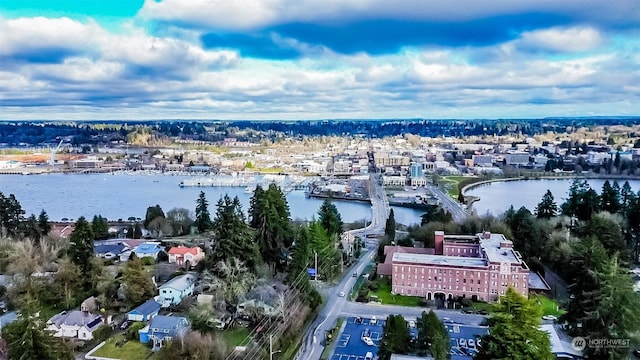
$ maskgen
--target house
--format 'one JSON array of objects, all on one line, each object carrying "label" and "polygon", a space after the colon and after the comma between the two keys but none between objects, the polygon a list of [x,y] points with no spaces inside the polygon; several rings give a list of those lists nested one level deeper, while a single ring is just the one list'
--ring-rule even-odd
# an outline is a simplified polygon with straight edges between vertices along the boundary
[{"label": "house", "polygon": [[162,307],[166,307],[179,304],[184,298],[193,294],[195,286],[196,277],[192,274],[185,274],[174,278],[159,287],[159,297],[158,301],[161,303]]},{"label": "house", "polygon": [[127,313],[127,320],[132,321],[148,321],[157,315],[161,307],[161,305],[153,299],[149,299],[144,303]]},{"label": "house", "polygon": [[184,336],[189,327],[187,319],[179,316],[165,316],[159,315],[152,318],[148,325],[138,331],[141,344],[142,343],[147,343],[152,342],[154,350],[158,350],[167,341]]},{"label": "house", "polygon": [[278,309],[274,307],[269,305],[262,301],[254,299],[250,299],[245,301],[238,304],[237,309],[237,313],[242,316],[243,315],[247,316],[256,311],[263,314],[267,316],[277,316],[281,313]]},{"label": "house", "polygon": [[163,249],[158,242],[146,242],[141,244],[133,251],[138,258],[148,257],[152,257],[157,260],[158,255]]},{"label": "house", "polygon": [[46,329],[52,331],[55,337],[59,337],[76,338],[82,340],[89,340],[93,339],[93,332],[104,323],[101,316],[84,311],[73,310],[69,312],[64,311],[54,316],[48,320]]},{"label": "house", "polygon": [[83,301],[80,306],[80,310],[83,312],[96,312],[98,309],[98,305],[97,300],[95,297],[91,296]]},{"label": "house", "polygon": [[108,260],[113,259],[118,257],[129,248],[124,244],[100,244],[94,246],[94,254],[99,257]]},{"label": "house", "polygon": [[203,250],[199,247],[195,247],[191,248],[180,245],[181,246],[173,247],[168,251],[169,263],[175,263],[179,265],[184,265],[188,268],[191,266],[197,265],[200,261],[204,259],[204,254]]}]

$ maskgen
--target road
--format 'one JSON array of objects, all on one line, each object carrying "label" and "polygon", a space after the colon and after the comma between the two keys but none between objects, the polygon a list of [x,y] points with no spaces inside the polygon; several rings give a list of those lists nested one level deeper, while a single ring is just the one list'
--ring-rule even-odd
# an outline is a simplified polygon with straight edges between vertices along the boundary
[{"label": "road", "polygon": [[433,195],[438,198],[443,209],[451,214],[454,221],[456,222],[460,222],[464,220],[468,217],[467,211],[463,208],[461,204],[454,200],[447,194],[442,191],[439,187],[435,186],[429,186],[428,189],[431,193]]},{"label": "road", "polygon": [[[303,339],[302,349],[297,359],[302,360],[314,360],[319,358],[324,348],[323,344],[326,331],[330,330],[335,324],[338,317],[345,316],[375,316],[382,319],[391,314],[400,314],[409,318],[417,318],[426,308],[383,305],[373,305],[348,301],[348,297],[339,297],[340,291],[348,295],[357,280],[352,274],[356,273],[358,277],[370,261],[376,256],[378,243],[376,238],[369,239],[365,236],[369,234],[383,234],[389,212],[389,206],[378,174],[372,174],[370,193],[372,205],[372,222],[365,228],[350,231],[355,236],[366,238],[367,251],[354,266],[352,272],[347,272],[338,284],[328,289],[326,294],[327,300],[315,321],[308,328]],[[436,314],[441,318],[448,318],[457,323],[473,325],[478,325],[484,320],[484,316],[472,314],[464,314],[455,311],[435,310]],[[453,204],[452,208],[460,210],[454,216],[465,218],[467,213],[449,198]],[[445,198],[449,197],[441,193]]]}]

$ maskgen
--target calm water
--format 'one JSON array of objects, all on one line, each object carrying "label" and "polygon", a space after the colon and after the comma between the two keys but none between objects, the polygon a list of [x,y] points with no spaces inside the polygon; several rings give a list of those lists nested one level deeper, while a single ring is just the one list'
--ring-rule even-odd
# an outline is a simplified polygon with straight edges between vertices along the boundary
[{"label": "calm water", "polygon": [[[500,215],[512,205],[517,209],[524,206],[533,212],[535,208],[542,198],[547,189],[551,191],[558,205],[562,204],[567,198],[569,189],[573,180],[569,179],[553,180],[543,179],[545,180],[538,180],[495,182],[484,184],[469,190],[466,194],[480,197],[479,201],[473,204],[473,208],[476,213],[480,215],[488,213],[495,215]],[[605,180],[595,179],[591,179],[587,181],[593,189],[600,193]],[[640,180],[629,180],[629,183],[636,194],[640,189]],[[621,188],[625,179],[618,182]],[[613,180],[609,181],[613,184]]]},{"label": "calm water", "polygon": [[[177,206],[195,211],[195,203],[200,191],[204,191],[210,204],[210,211],[214,214],[216,201],[225,194],[238,197],[243,205],[243,210],[247,211],[251,194],[245,193],[245,188],[219,187],[178,187],[179,182],[190,177],[184,176],[156,175],[124,175],[96,174],[78,175],[44,174],[42,175],[0,175],[0,191],[6,196],[13,193],[27,213],[39,214],[43,208],[52,220],[59,220],[63,218],[74,219],[83,216],[90,218],[98,214],[113,220],[134,217],[144,218],[147,207],[159,204],[165,212]],[[313,219],[323,201],[318,199],[306,199],[303,191],[294,191],[286,195],[293,219]],[[335,203],[344,222],[371,220],[371,207],[365,203],[337,201]],[[406,224],[419,223],[422,212],[405,208],[394,208],[396,222]]]}]

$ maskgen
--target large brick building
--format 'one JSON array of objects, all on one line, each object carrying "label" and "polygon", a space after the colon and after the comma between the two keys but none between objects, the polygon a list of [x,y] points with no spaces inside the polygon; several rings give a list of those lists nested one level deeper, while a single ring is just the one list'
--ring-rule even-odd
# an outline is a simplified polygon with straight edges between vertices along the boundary
[{"label": "large brick building", "polygon": [[427,300],[448,299],[459,297],[488,301],[495,301],[510,286],[523,295],[528,297],[530,271],[519,252],[513,248],[513,243],[501,234],[493,234],[486,232],[474,236],[466,235],[446,235],[441,231],[435,231],[435,248],[432,254],[393,251],[389,255],[392,259],[387,261],[387,275],[391,275],[392,293],[396,294],[426,297]]}]

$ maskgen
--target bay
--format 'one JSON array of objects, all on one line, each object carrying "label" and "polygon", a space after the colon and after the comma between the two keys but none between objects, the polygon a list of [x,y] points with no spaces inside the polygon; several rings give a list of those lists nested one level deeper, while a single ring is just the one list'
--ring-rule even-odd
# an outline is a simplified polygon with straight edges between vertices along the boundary
[{"label": "bay", "polygon": [[[238,196],[246,213],[252,193],[246,193],[244,187],[182,187],[178,185],[182,180],[195,178],[191,176],[154,174],[150,175],[132,174],[41,174],[39,175],[0,175],[0,191],[6,196],[13,193],[28,215],[32,213],[38,215],[43,208],[52,220],[58,221],[64,218],[75,220],[82,215],[89,219],[98,214],[111,220],[124,219],[131,217],[144,218],[147,207],[158,204],[166,212],[173,208],[186,208],[193,212],[200,191],[205,191],[211,213],[215,213],[215,205],[219,198],[227,194],[232,197]],[[292,191],[286,195],[292,219],[310,220],[316,217],[323,200],[306,198],[303,191]],[[371,221],[371,208],[369,204],[356,202],[334,201],[336,206],[344,222]],[[409,225],[419,223],[422,212],[412,209],[394,207],[395,222]]]},{"label": "bay", "polygon": [[[499,181],[482,184],[467,191],[465,195],[471,195],[481,198],[472,205],[472,210],[479,215],[491,214],[497,216],[502,214],[512,205],[516,210],[521,207],[524,206],[532,212],[541,200],[548,188],[551,191],[558,206],[562,204],[568,196],[568,191],[574,179],[542,179],[536,180]],[[600,193],[603,185],[606,180],[602,179],[588,179],[587,182],[596,192]],[[640,180],[628,180],[633,191],[637,193],[640,188]],[[626,180],[618,180],[620,188]],[[614,180],[609,180],[612,185]]]}]

